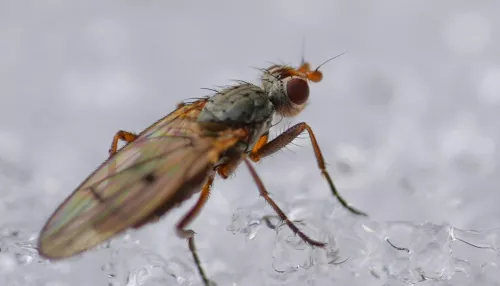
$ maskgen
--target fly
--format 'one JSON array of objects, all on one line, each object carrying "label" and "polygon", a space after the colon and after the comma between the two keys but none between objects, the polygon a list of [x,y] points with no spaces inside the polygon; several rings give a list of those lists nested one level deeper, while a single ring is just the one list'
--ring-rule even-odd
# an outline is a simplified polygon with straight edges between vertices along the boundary
[{"label": "fly", "polygon": [[[138,134],[119,130],[113,138],[108,159],[89,176],[53,213],[43,228],[39,237],[38,249],[41,256],[54,260],[70,257],[90,249],[130,228],[138,228],[159,218],[195,194],[200,193],[197,202],[176,225],[176,232],[179,237],[188,239],[188,244],[205,285],[209,285],[209,281],[200,264],[194,241],[194,231],[186,228],[199,213],[207,201],[216,175],[227,179],[242,162],[246,165],[261,195],[271,206],[283,222],[305,242],[313,246],[324,247],[325,243],[310,238],[294,224],[271,198],[250,161],[257,162],[281,150],[303,132],[308,132],[318,166],[333,194],[346,209],[357,215],[366,215],[348,204],[338,193],[326,168],[324,159],[311,127],[305,122],[298,123],[269,142],[269,133],[275,113],[284,117],[297,116],[305,107],[309,98],[309,83],[322,81],[322,74],[318,68],[312,70],[306,61],[298,68],[282,65],[274,65],[262,71],[261,86],[241,81],[236,85],[224,88],[211,96],[179,104],[177,109]],[[126,141],[126,145],[118,150],[118,141]]]}]

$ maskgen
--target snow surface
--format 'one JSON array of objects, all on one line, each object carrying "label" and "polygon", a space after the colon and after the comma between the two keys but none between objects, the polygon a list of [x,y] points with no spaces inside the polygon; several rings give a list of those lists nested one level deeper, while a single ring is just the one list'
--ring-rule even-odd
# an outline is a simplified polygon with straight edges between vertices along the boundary
[{"label": "snow surface", "polygon": [[313,127],[340,193],[353,205],[371,215],[367,218],[354,217],[340,208],[318,171],[308,139],[298,139],[289,149],[255,165],[275,201],[311,236],[330,243],[327,249],[308,248],[283,225],[271,230],[262,219],[275,214],[260,196],[244,166],[229,180],[216,179],[213,194],[201,216],[191,225],[196,232],[199,253],[209,277],[221,285],[500,285],[500,229],[498,145],[500,141],[500,74],[498,2],[462,1],[236,1],[4,1],[0,5],[0,285],[37,285],[50,286],[79,285],[202,285],[185,242],[174,235],[174,225],[193,202],[194,198],[157,223],[119,237],[86,254],[53,264],[39,257],[35,248],[38,232],[54,209],[105,157],[114,132],[121,129],[137,132],[171,111],[180,100],[209,94],[198,88],[229,84],[231,78],[257,82],[258,71],[250,67],[267,67],[270,62],[299,63],[306,42],[304,55],[314,66],[342,52],[349,52],[323,67],[324,81],[312,86],[310,106],[298,117],[283,123],[273,133],[303,119]]}]

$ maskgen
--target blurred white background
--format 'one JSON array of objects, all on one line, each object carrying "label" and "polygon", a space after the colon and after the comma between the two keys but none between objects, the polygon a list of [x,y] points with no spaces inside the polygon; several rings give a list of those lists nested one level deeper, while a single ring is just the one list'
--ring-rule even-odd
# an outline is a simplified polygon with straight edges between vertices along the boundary
[{"label": "blurred white background", "polygon": [[[298,117],[284,123],[274,134],[293,122],[306,121],[312,126],[341,194],[352,204],[370,215],[368,219],[353,217],[341,210],[320,174],[308,139],[297,140],[298,144],[255,166],[277,203],[293,218],[302,219],[312,236],[328,239],[341,264],[328,264],[320,259],[326,252],[286,242],[287,228],[276,232],[261,225],[259,216],[272,214],[243,166],[231,180],[216,180],[213,194],[202,215],[193,223],[201,258],[210,277],[221,285],[403,285],[414,282],[423,285],[500,285],[498,265],[500,241],[495,228],[500,227],[498,151],[500,112],[499,2],[492,1],[245,1],[59,1],[1,1],[0,10],[0,285],[201,285],[185,243],[174,235],[174,223],[195,200],[188,202],[157,223],[116,239],[109,248],[96,250],[54,265],[36,256],[36,235],[54,209],[106,156],[113,134],[121,129],[137,133],[172,110],[181,100],[210,94],[199,88],[230,84],[232,78],[258,83],[259,72],[251,67],[267,67],[271,61],[299,65],[305,40],[305,57],[314,66],[342,52],[348,53],[322,67],[324,81],[311,86],[310,106]],[[460,232],[464,239],[482,249],[454,240],[456,234],[449,226],[465,229],[480,229],[479,233]],[[397,246],[410,249],[410,254],[387,246],[386,236]],[[416,225],[393,225],[391,221],[409,221]],[[290,266],[284,273],[279,272],[281,264]]]}]

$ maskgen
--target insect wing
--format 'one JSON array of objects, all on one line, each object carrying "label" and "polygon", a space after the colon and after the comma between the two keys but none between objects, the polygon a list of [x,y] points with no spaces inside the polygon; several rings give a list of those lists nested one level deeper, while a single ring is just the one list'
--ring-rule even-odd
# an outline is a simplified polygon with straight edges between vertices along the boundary
[{"label": "insect wing", "polygon": [[144,137],[150,138],[167,134],[171,136],[187,136],[196,135],[199,131],[199,126],[194,122],[209,99],[205,98],[196,101],[190,104],[183,105],[155,123],[143,131],[139,136],[139,138]]},{"label": "insect wing", "polygon": [[[188,112],[178,110],[157,123],[152,127],[105,162],[78,187],[70,197],[66,199],[50,218],[42,230],[39,240],[39,251],[41,255],[54,259],[68,257],[86,250],[115,235],[141,222],[170,200],[189,197],[190,193],[197,191],[211,168],[213,161],[209,155],[213,149],[214,139],[210,137],[200,137],[199,125],[185,116]],[[184,191],[187,194],[177,194]],[[193,109],[194,114],[199,110]]]}]

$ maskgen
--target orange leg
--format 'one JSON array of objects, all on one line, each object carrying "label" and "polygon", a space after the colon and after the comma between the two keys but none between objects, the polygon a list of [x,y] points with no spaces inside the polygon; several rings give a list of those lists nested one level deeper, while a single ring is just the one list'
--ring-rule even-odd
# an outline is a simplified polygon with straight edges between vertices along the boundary
[{"label": "orange leg", "polygon": [[[241,162],[242,161],[238,158],[239,159],[234,159],[224,164],[217,166],[217,171],[220,176],[224,179],[226,179],[234,172]],[[252,148],[252,153],[257,151],[258,150],[268,142],[268,134],[264,134],[266,135],[261,136],[259,140],[256,143],[253,149]]]},{"label": "orange leg", "polygon": [[326,165],[322,154],[314,134],[310,126],[304,121],[293,126],[268,143],[256,150],[254,149],[250,155],[250,159],[256,162],[263,158],[273,154],[281,149],[290,143],[304,131],[308,132],[314,151],[319,169],[320,169],[322,174],[326,179],[334,196],[335,196],[344,207],[354,214],[366,216],[366,214],[348,205],[348,204],[339,194],[329,174],[326,169]]},{"label": "orange leg", "polygon": [[[199,273],[203,281],[206,286],[214,285],[207,277],[201,265],[201,263],[196,250],[194,239],[195,232],[190,229],[186,229],[186,227],[199,213],[208,200],[213,182],[215,174],[211,173],[207,178],[207,180],[203,187],[197,202],[179,222],[176,227],[177,235],[182,238],[187,238],[190,251],[191,251]],[[220,134],[221,140],[215,144],[215,149],[212,154],[209,154],[213,163],[217,162],[220,154],[223,150],[228,150],[226,149],[245,136],[246,136],[246,132],[243,130],[235,130],[227,132],[223,132]]]},{"label": "orange leg", "polygon": [[260,194],[271,206],[278,215],[282,221],[284,221],[293,232],[299,236],[302,240],[311,245],[315,246],[322,247],[326,246],[326,243],[321,242],[314,240],[310,238],[305,234],[291,221],[288,218],[285,214],[273,200],[272,200],[263,183],[257,174],[255,170],[248,159],[245,158],[244,160],[254,180],[258,187]]},{"label": "orange leg", "polygon": [[205,204],[208,200],[213,182],[214,178],[213,174],[208,176],[207,180],[202,189],[198,200],[196,203],[180,221],[177,225],[176,230],[177,228],[177,235],[182,238],[190,238],[195,234],[194,231],[185,229],[187,225],[191,223],[193,219],[197,216]]},{"label": "orange leg", "polygon": [[207,179],[206,183],[203,187],[201,193],[197,202],[189,211],[180,221],[177,225],[176,230],[179,237],[188,239],[188,244],[199,273],[205,285],[207,286],[212,285],[210,281],[207,277],[203,269],[195,247],[194,236],[195,232],[189,229],[187,230],[185,229],[188,224],[198,215],[200,211],[208,200],[210,194],[210,190],[214,179],[214,175],[212,173]]},{"label": "orange leg", "polygon": [[229,177],[236,169],[239,165],[241,161],[240,159],[233,159],[226,163],[219,165],[218,164],[215,168],[219,176],[225,179],[229,178]]},{"label": "orange leg", "polygon": [[132,142],[133,141],[138,137],[136,134],[129,132],[121,130],[114,135],[113,139],[109,152],[110,157],[116,153],[118,148],[118,141],[121,140],[125,141],[128,143]]},{"label": "orange leg", "polygon": [[266,134],[262,136],[261,137],[257,142],[251,152],[249,156],[255,162],[257,162],[262,158],[257,155],[260,149],[262,149],[263,146],[267,145],[269,136],[267,135],[269,134]]}]

